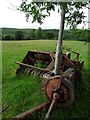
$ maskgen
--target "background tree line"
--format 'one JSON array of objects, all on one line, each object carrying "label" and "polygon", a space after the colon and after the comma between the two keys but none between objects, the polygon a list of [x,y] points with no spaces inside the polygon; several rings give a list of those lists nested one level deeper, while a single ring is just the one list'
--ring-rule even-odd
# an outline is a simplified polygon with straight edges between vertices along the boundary
[{"label": "background tree line", "polygon": [[[2,36],[2,41],[3,40],[37,40],[44,39],[42,40],[46,39],[51,40],[55,39],[54,40],[58,39],[58,31],[60,30],[56,29],[46,29],[44,30],[40,28],[42,27],[37,28],[39,29],[23,29],[7,28],[2,28],[2,35],[1,34],[0,36]],[[63,39],[66,40],[73,40],[86,41],[90,42],[90,30],[84,29],[86,30],[82,29],[67,29],[69,30],[65,30],[64,33]]]}]

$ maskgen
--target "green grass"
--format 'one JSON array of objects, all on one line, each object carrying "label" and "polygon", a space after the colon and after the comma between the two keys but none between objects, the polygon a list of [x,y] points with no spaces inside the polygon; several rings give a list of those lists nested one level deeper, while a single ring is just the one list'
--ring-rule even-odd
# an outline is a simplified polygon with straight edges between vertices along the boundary
[{"label": "green grass", "polygon": [[[29,50],[36,50],[55,51],[56,47],[56,41],[44,40],[37,40],[39,41],[32,40],[34,41],[12,41],[14,42],[6,41],[8,42],[4,41],[2,44],[2,78],[2,94],[2,103],[3,107],[7,105],[10,106],[2,113],[3,118],[12,118],[17,115],[40,104],[45,102],[48,101],[46,97],[44,92],[42,91],[41,86],[42,85],[41,80],[39,77],[39,76],[22,75],[17,77],[15,74],[15,72],[18,67],[19,66],[15,64],[15,61],[21,61]],[[88,98],[89,84],[88,86],[89,81],[88,74],[89,74],[88,61],[88,44],[84,45],[84,42],[76,41],[64,41],[63,45],[76,51],[80,53],[81,54],[80,59],[80,60],[84,59],[85,63],[84,66],[83,75],[83,79],[81,82],[79,87],[77,91],[76,89],[76,95],[74,103],[69,107],[65,109],[61,109],[61,108],[53,110],[53,112],[51,116],[51,120],[52,120],[52,118],[59,120],[63,120],[65,118],[68,120],[71,118],[73,119],[75,118],[76,120],[79,119],[84,118],[85,120],[88,116]],[[38,118],[38,120],[43,120],[46,113],[46,110],[43,110],[36,114],[32,119],[34,118]]]}]

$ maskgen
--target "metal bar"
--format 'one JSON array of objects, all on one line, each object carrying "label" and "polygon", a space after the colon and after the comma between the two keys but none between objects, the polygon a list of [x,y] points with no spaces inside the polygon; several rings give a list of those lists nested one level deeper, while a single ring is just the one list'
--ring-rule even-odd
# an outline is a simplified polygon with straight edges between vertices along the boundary
[{"label": "metal bar", "polygon": [[73,53],[80,55],[78,52],[74,51],[69,48],[62,47],[64,48],[62,49],[65,49]]},{"label": "metal bar", "polygon": [[32,114],[33,113],[37,111],[42,109],[50,104],[50,100],[49,102],[44,103],[34,108],[22,113],[23,114],[18,115],[11,120],[25,120],[25,118],[29,118]]},{"label": "metal bar", "polygon": [[56,103],[58,98],[59,98],[59,95],[56,93],[53,94],[53,99],[50,106],[48,111],[46,115],[44,120],[48,120],[50,116],[50,114],[53,108]]},{"label": "metal bar", "polygon": [[19,62],[14,62],[17,64],[28,67],[37,69],[42,71],[49,72],[50,70],[49,69],[45,69],[34,66],[23,63]]},{"label": "metal bar", "polygon": [[55,103],[56,103],[56,99],[53,99],[48,111],[46,115],[44,120],[48,120],[51,112],[53,108]]}]

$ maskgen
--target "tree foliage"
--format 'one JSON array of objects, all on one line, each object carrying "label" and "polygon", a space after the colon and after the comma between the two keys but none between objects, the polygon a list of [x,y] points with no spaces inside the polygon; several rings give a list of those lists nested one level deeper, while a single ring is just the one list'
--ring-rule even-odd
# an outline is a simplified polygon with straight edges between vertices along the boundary
[{"label": "tree foliage", "polygon": [[[84,29],[68,29],[63,31],[65,32],[64,33],[63,40],[72,40],[70,41],[74,40],[81,41],[87,41],[87,39],[89,43],[90,41],[90,30]],[[58,34],[59,30],[57,29],[48,29],[44,30],[46,29],[41,29],[42,33],[42,34],[43,35],[39,34],[40,39],[41,39],[45,40],[43,39],[52,40],[57,40],[58,38]],[[3,41],[4,40],[15,40],[15,35],[16,31],[19,31],[19,29],[15,30],[17,29],[11,28],[9,29],[5,28],[3,29],[2,27],[2,31],[3,31],[1,35],[0,33],[0,35]],[[37,32],[39,29],[40,28],[36,29],[32,30],[34,29],[20,29],[23,33],[23,40],[38,40],[37,37]],[[6,37],[9,36],[8,38]],[[12,32],[13,30],[13,34]]]},{"label": "tree foliage", "polygon": [[86,30],[80,29],[82,30],[78,29],[80,30],[74,30],[73,33],[74,34],[76,39],[80,41],[88,41],[88,30]]},{"label": "tree foliage", "polygon": [[80,25],[85,17],[84,12],[82,9],[84,7],[89,3],[85,2],[72,2],[74,1],[70,2],[34,2],[38,0],[33,0],[35,1],[30,3],[28,0],[22,0],[22,4],[20,6],[19,10],[25,13],[26,19],[28,22],[30,14],[33,18],[32,22],[37,22],[41,24],[42,24],[44,19],[45,18],[49,16],[50,16],[50,12],[53,11],[55,11],[56,6],[58,8],[58,12],[60,12],[62,8],[65,10],[65,18],[66,24],[70,26],[72,28],[76,28],[79,23]]},{"label": "tree foliage", "polygon": [[33,29],[31,30],[31,34],[29,34],[31,40],[32,40],[36,39],[36,31],[37,30]]},{"label": "tree foliage", "polygon": [[10,41],[15,40],[15,34],[2,34],[2,40],[12,40]]},{"label": "tree foliage", "polygon": [[47,32],[46,35],[48,39],[54,39],[55,37],[53,32]]},{"label": "tree foliage", "polygon": [[23,36],[23,32],[21,31],[16,31],[15,36],[16,40],[22,40],[24,35]]},{"label": "tree foliage", "polygon": [[36,32],[36,39],[42,39],[43,37],[43,33],[41,27],[39,27]]}]

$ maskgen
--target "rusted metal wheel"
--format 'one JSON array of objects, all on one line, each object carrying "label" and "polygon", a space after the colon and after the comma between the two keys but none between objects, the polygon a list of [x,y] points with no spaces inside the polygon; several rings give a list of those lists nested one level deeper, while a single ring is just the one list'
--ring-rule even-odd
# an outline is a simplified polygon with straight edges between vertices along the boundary
[{"label": "rusted metal wheel", "polygon": [[49,100],[52,101],[53,97],[52,97],[54,92],[58,94],[59,96],[59,100],[58,98],[57,102],[56,106],[59,107],[65,107],[69,106],[73,103],[74,99],[74,88],[71,82],[67,79],[66,78],[62,79],[59,77],[53,77],[52,79],[47,82],[45,92],[46,90],[46,95]]},{"label": "rusted metal wheel", "polygon": [[59,76],[55,76],[53,77],[46,83],[46,87],[45,90],[47,98],[52,101],[53,97],[53,92],[55,89],[59,89],[61,84],[61,80]]},{"label": "rusted metal wheel", "polygon": [[69,106],[73,103],[75,95],[74,88],[73,84],[67,79],[65,77],[62,81],[61,86],[59,91],[58,89],[58,93],[60,96],[59,100],[57,102],[57,107],[68,107]]}]

